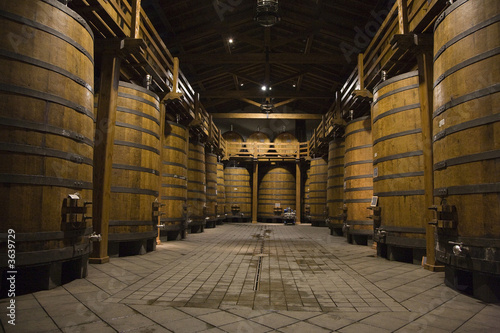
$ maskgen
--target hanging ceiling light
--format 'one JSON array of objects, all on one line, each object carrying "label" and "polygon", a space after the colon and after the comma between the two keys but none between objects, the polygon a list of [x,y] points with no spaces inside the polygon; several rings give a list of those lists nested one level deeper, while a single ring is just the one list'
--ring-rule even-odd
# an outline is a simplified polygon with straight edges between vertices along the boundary
[{"label": "hanging ceiling light", "polygon": [[270,27],[277,23],[280,19],[278,12],[278,0],[257,0],[257,4],[256,15],[254,18],[261,26],[266,27]]}]

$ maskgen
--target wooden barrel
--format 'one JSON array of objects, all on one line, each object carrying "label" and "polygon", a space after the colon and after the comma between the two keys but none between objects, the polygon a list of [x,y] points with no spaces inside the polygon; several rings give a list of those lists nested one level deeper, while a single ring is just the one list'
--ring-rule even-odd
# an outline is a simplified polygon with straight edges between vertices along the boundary
[{"label": "wooden barrel", "polygon": [[218,162],[217,165],[217,195],[218,215],[221,220],[226,211],[226,199],[225,188],[224,171],[224,167],[223,163]]},{"label": "wooden barrel", "polygon": [[188,150],[189,130],[184,126],[174,122],[166,121],[164,131],[162,134],[162,153],[161,157],[162,161],[161,170],[161,202],[166,206],[160,210],[165,214],[160,217],[160,223],[165,225],[162,234],[166,234],[168,240],[174,240],[185,237],[187,206],[187,168]]},{"label": "wooden barrel", "polygon": [[[378,207],[380,207],[380,221],[375,221],[375,231],[379,246],[399,247],[413,249],[416,261],[420,262],[426,245],[425,236],[427,222],[425,217],[427,209],[425,203],[423,142],[421,124],[421,114],[419,100],[419,83],[418,72],[416,71],[394,77],[377,85],[374,90],[374,100],[372,106],[372,127],[374,166],[373,195],[378,197]],[[405,261],[405,250],[400,248],[399,253],[389,248],[389,256],[393,259]],[[410,252],[408,261],[413,260]]]},{"label": "wooden barrel", "polygon": [[[223,138],[229,143],[243,143],[244,141],[242,136],[238,133],[234,131],[228,131],[222,134]],[[237,148],[228,147],[227,152],[226,150],[226,155],[238,155],[242,150],[243,149]]]},{"label": "wooden barrel", "polygon": [[[154,247],[155,239],[157,235],[157,222],[152,219],[152,204],[159,195],[160,185],[160,113],[158,96],[152,92],[140,86],[120,81],[118,91],[117,109],[112,162],[111,193],[109,227],[109,254],[142,254],[144,245],[139,243],[146,241],[148,248]],[[117,243],[128,243],[121,246]],[[128,244],[133,241],[135,245]]]},{"label": "wooden barrel", "polygon": [[[253,133],[248,137],[247,142],[247,148],[249,152],[249,153],[253,154],[254,153],[254,149],[252,143],[270,143],[270,139],[268,135],[262,132],[258,131]],[[258,147],[255,152],[259,155],[263,155],[267,153],[269,150],[270,145],[264,145],[266,146]]]},{"label": "wooden barrel", "polygon": [[297,144],[298,142],[297,138],[292,134],[287,132],[283,132],[276,137],[274,141],[274,147],[276,151],[279,155],[284,156],[296,155],[298,146]]},{"label": "wooden barrel", "polygon": [[203,231],[205,222],[206,212],[206,181],[205,158],[204,144],[196,142],[189,142],[188,159],[188,188],[187,201],[188,205],[187,210],[188,219],[190,220],[188,228],[193,232]]},{"label": "wooden barrel", "polygon": [[206,215],[210,220],[214,220],[216,217],[218,209],[217,204],[217,155],[209,153],[206,153],[205,157],[206,177]]},{"label": "wooden barrel", "polygon": [[[455,1],[436,22],[434,44],[434,98],[433,131],[435,203],[441,205],[443,200],[456,208],[456,221],[450,228],[438,227],[437,259],[446,263],[447,269],[446,279],[450,284],[457,280],[452,273],[471,272],[475,287],[480,285],[486,274],[500,275],[499,241],[500,237],[500,140],[499,86],[500,78],[500,24],[498,18],[500,11],[500,2],[493,0]],[[469,252],[456,255],[452,250],[453,244],[448,242],[463,243]],[[484,299],[496,295],[496,302],[500,297],[498,286],[495,291],[482,294],[476,288],[473,293]]]},{"label": "wooden barrel", "polygon": [[326,197],[327,177],[328,165],[324,158],[320,157],[311,159],[309,190],[309,199],[311,222],[312,226],[326,226],[326,222],[327,214]]},{"label": "wooden barrel", "polygon": [[[69,194],[79,193],[78,206],[83,206],[83,202],[92,200],[92,184],[94,135],[93,88],[94,82],[93,35],[89,27],[79,15],[56,1],[36,1],[21,0],[13,2],[3,0],[0,5],[1,14],[0,87],[0,210],[3,237],[0,241],[0,275],[7,266],[7,234],[11,228],[15,234],[16,250],[15,262],[18,273],[16,280],[16,294],[55,287],[65,281],[85,277],[90,245],[87,237],[92,231],[91,219],[84,219],[81,213],[71,215],[66,208]],[[2,285],[2,298],[6,290]],[[90,205],[86,214],[91,215]],[[6,278],[2,277],[2,284],[6,283]]]},{"label": "wooden barrel", "polygon": [[326,199],[328,211],[329,226],[333,233],[342,235],[343,221],[343,211],[344,191],[343,187],[344,181],[344,158],[345,144],[343,140],[338,139],[330,142],[329,145],[328,162],[327,195]]},{"label": "wooden barrel", "polygon": [[296,205],[296,188],[295,177],[291,171],[283,167],[271,167],[265,174],[259,184],[258,199],[258,215],[259,219],[267,219],[275,217],[274,208],[278,206],[283,210],[289,207],[294,210]]},{"label": "wooden barrel", "polygon": [[344,202],[347,209],[347,218],[345,226],[345,230],[348,241],[360,244],[366,244],[368,239],[373,235],[373,221],[366,216],[371,215],[367,209],[370,205],[373,194],[373,171],[371,123],[370,116],[356,118],[348,123],[345,130],[345,143],[344,166],[345,170],[344,177]]},{"label": "wooden barrel", "polygon": [[[242,167],[226,167],[224,171],[224,177],[226,193],[226,207],[228,215],[239,215],[237,216],[251,217],[251,203],[252,197],[250,180],[250,176],[248,170]],[[234,214],[235,208],[238,208],[238,212]]]}]

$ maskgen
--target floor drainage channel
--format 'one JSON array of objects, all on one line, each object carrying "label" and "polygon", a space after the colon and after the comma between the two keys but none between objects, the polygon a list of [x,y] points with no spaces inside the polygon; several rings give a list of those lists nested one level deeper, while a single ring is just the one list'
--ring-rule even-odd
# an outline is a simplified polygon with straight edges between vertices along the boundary
[{"label": "floor drainage channel", "polygon": [[257,266],[256,271],[254,282],[254,291],[258,291],[260,288],[260,280],[262,268],[263,257],[267,255],[264,254],[265,243],[265,239],[270,237],[271,230],[267,229],[268,230],[262,230],[260,234],[256,235],[256,236],[261,242],[260,253],[257,254],[258,258]]}]

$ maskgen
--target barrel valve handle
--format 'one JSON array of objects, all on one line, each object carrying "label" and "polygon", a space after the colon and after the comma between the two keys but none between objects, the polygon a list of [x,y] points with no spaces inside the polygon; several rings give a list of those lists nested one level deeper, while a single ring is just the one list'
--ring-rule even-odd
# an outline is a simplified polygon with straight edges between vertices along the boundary
[{"label": "barrel valve handle", "polygon": [[92,242],[101,242],[102,240],[102,238],[101,234],[96,234],[95,230],[91,235],[88,236],[89,240]]},{"label": "barrel valve handle", "polygon": [[457,256],[459,255],[468,253],[469,249],[468,247],[463,246],[463,244],[464,243],[460,242],[449,241],[448,243],[452,245],[453,245],[452,250],[454,255]]}]

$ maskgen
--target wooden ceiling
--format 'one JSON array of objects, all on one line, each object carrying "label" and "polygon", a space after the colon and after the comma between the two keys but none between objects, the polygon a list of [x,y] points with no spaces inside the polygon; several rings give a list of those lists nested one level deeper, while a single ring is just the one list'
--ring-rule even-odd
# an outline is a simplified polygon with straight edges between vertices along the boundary
[{"label": "wooden ceiling", "polygon": [[[270,28],[261,27],[254,19],[257,0],[143,0],[142,5],[172,54],[179,57],[181,69],[195,90],[200,93],[202,103],[209,113],[250,112],[261,112],[258,106],[267,99],[271,99],[279,112],[326,113],[334,102],[335,95],[357,64],[357,51],[349,55],[341,49],[353,50],[357,47],[361,53],[367,38],[359,35],[368,27],[373,28],[378,22],[371,13],[379,13],[390,6],[395,0],[279,0],[279,13],[282,20]],[[262,85],[269,85],[273,89],[266,92],[261,89]],[[231,37],[234,43],[229,43]]]}]

